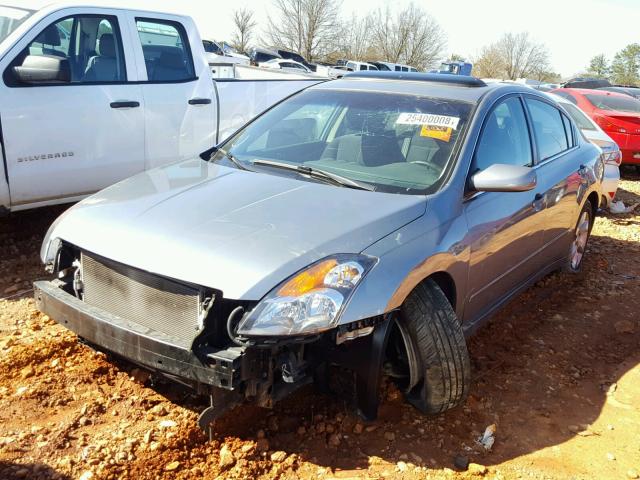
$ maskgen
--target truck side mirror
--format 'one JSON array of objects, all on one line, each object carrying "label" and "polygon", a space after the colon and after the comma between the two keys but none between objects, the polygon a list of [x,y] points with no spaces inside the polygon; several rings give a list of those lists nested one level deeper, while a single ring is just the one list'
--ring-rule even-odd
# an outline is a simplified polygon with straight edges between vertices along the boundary
[{"label": "truck side mirror", "polygon": [[71,83],[71,71],[68,59],[50,55],[37,56],[35,55],[27,55],[21,65],[13,67],[14,76],[18,82],[26,84],[55,83]]}]

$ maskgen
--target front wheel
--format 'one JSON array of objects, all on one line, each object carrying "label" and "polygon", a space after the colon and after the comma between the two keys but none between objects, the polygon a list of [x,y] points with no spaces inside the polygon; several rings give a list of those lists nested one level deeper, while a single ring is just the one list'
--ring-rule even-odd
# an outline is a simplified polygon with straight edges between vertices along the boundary
[{"label": "front wheel", "polygon": [[594,222],[592,203],[587,199],[579,216],[569,251],[568,260],[565,270],[569,273],[579,273],[582,268],[583,260],[587,245]]},{"label": "front wheel", "polygon": [[467,395],[470,383],[470,361],[462,328],[448,299],[436,283],[430,279],[417,286],[406,300],[401,310],[398,326],[404,340],[408,362],[411,366],[408,380],[405,384],[406,399],[424,413],[436,414],[456,406],[463,402]]}]

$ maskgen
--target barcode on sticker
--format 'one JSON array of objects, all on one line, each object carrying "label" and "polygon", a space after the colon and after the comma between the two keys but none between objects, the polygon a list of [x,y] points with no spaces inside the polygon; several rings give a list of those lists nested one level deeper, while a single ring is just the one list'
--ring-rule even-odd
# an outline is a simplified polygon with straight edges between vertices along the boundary
[{"label": "barcode on sticker", "polygon": [[460,118],[456,117],[441,115],[421,113],[400,113],[396,122],[396,124],[407,125],[424,125],[442,127],[454,129],[457,129]]}]

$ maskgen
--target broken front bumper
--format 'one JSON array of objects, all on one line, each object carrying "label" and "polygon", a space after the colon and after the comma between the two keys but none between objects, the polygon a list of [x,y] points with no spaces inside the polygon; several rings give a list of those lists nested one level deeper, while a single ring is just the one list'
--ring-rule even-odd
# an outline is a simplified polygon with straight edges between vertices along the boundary
[{"label": "broken front bumper", "polygon": [[67,293],[52,282],[46,281],[34,282],[34,292],[37,308],[62,325],[76,333],[79,337],[101,349],[109,351],[150,369],[188,382],[221,388],[233,391],[248,374],[255,374],[256,367],[262,362],[247,353],[245,347],[235,347],[219,350],[203,348],[200,352],[176,346],[171,337],[158,332],[152,332],[146,328],[113,315],[98,308],[88,305],[74,296]]}]

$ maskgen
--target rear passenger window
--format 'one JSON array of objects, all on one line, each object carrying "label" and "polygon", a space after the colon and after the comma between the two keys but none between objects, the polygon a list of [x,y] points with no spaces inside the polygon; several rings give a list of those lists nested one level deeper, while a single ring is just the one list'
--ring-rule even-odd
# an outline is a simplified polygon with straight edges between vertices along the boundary
[{"label": "rear passenger window", "polygon": [[532,120],[535,139],[538,149],[539,159],[543,161],[556,155],[568,149],[569,145],[561,112],[553,106],[544,102],[535,99],[527,98],[526,100]]},{"label": "rear passenger window", "polygon": [[136,24],[143,51],[148,80],[152,82],[167,82],[191,80],[195,78],[194,70],[186,34],[182,26],[175,22],[157,20],[137,19]]},{"label": "rear passenger window", "polygon": [[575,146],[575,139],[573,133],[573,129],[570,121],[566,115],[562,114],[561,114],[564,125],[568,143],[569,147],[570,148],[574,146]]},{"label": "rear passenger window", "polygon": [[486,119],[474,159],[473,171],[483,170],[494,164],[505,164],[521,166],[532,166],[532,159],[531,142],[523,106],[519,98],[512,96],[493,109]]}]

